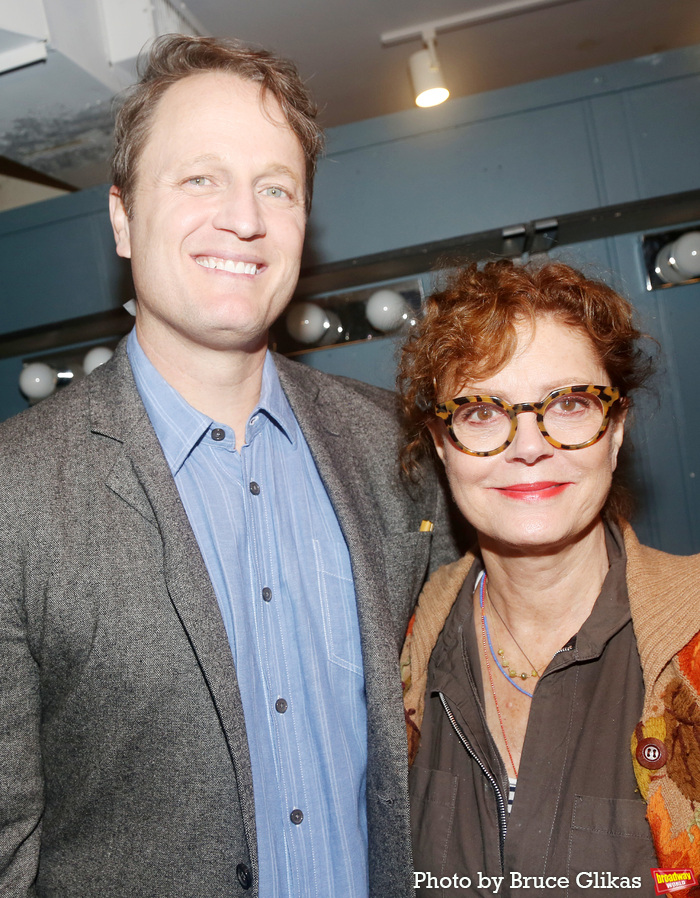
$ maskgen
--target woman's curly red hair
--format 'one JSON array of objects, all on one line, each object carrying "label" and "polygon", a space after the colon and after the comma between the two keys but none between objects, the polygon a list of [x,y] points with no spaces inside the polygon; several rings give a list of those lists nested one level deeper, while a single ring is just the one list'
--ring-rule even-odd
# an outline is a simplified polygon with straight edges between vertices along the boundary
[{"label": "woman's curly red hair", "polygon": [[[434,404],[457,395],[464,385],[495,374],[511,359],[517,347],[516,325],[550,315],[587,335],[608,374],[609,384],[619,388],[624,398],[620,408],[629,408],[631,392],[643,385],[651,371],[651,358],[639,346],[645,335],[636,327],[634,310],[630,303],[605,283],[595,280],[561,262],[517,264],[510,260],[499,260],[480,267],[474,263],[452,270],[443,288],[427,298],[424,315],[403,346],[398,378],[404,416],[405,438],[401,453],[401,468],[408,477],[415,477],[420,459],[434,450],[428,424],[434,420]],[[625,489],[614,480],[606,511],[617,518],[630,511]]]}]

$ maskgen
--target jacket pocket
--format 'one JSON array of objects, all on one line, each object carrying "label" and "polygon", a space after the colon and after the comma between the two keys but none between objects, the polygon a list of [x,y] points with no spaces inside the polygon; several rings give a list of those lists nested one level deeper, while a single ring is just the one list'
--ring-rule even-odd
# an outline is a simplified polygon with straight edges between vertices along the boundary
[{"label": "jacket pocket", "polygon": [[438,877],[456,872],[445,870],[454,823],[458,784],[458,777],[445,771],[413,766],[409,775],[409,785],[411,825],[415,870],[432,874]]},{"label": "jacket pocket", "polygon": [[363,676],[363,668],[358,617],[352,578],[344,575],[342,565],[337,557],[337,549],[331,545],[322,543],[318,540],[313,540],[313,544],[323,618],[323,632],[328,659],[334,664],[359,676]]},{"label": "jacket pocket", "polygon": [[[649,868],[657,865],[650,829],[646,819],[646,803],[640,799],[609,799],[600,797],[575,795],[568,858],[569,896],[589,895],[599,889],[598,893],[644,896],[653,893]],[[626,877],[630,882],[629,886],[621,883],[614,885],[607,877]],[[639,884],[631,882],[635,877]]]}]

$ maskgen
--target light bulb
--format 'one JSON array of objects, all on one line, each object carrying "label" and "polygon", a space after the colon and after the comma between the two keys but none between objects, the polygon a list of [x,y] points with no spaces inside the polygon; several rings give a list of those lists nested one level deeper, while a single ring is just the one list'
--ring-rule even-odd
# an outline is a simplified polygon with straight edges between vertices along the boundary
[{"label": "light bulb", "polygon": [[326,312],[328,326],[324,328],[324,333],[319,342],[321,346],[330,345],[339,341],[343,335],[344,331],[340,318],[334,311],[327,309]]},{"label": "light bulb", "polygon": [[308,345],[319,342],[325,335],[330,328],[330,323],[327,313],[318,305],[308,302],[299,302],[291,305],[286,315],[286,324],[288,332],[295,340]]},{"label": "light bulb", "polygon": [[422,108],[427,108],[438,105],[446,101],[449,97],[449,91],[443,87],[436,87],[424,91],[417,96],[415,100],[416,105]]},{"label": "light bulb", "polygon": [[405,301],[402,295],[396,291],[384,288],[373,293],[367,301],[365,312],[367,319],[374,328],[382,332],[389,332],[395,330],[405,322],[407,310]]},{"label": "light bulb", "polygon": [[34,362],[25,366],[22,370],[19,377],[19,388],[27,398],[34,400],[44,399],[55,391],[57,384],[57,374],[55,370],[45,363],[39,362]]},{"label": "light bulb", "polygon": [[113,354],[113,350],[108,347],[102,346],[97,346],[89,350],[86,354],[83,360],[83,370],[87,376],[95,369],[109,360]]},{"label": "light bulb", "polygon": [[675,261],[675,268],[686,280],[700,276],[700,232],[696,231],[692,231],[684,234],[673,242],[673,257]]},{"label": "light bulb", "polygon": [[671,243],[665,245],[657,254],[655,264],[655,270],[660,279],[667,283],[679,284],[696,277],[700,276],[700,231],[691,231],[684,234]]}]

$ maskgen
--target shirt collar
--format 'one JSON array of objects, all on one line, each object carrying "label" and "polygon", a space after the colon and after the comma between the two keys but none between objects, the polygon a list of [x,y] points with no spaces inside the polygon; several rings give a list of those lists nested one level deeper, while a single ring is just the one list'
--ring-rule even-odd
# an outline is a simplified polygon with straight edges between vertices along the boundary
[{"label": "shirt collar", "polygon": [[299,438],[299,427],[288,399],[282,388],[277,370],[272,354],[268,351],[266,355],[263,370],[260,398],[254,411],[252,417],[259,412],[264,413],[280,430],[287,438],[292,445],[296,445]]},{"label": "shirt collar", "polygon": [[[186,459],[208,431],[218,426],[230,430],[192,407],[159,373],[148,358],[140,345],[134,327],[127,338],[127,352],[138,390],[172,473],[175,476]],[[249,420],[262,413],[284,434],[293,446],[298,437],[298,426],[287,397],[282,389],[272,355],[268,350],[264,362],[260,398]],[[249,422],[247,429],[246,438],[251,439]]]}]

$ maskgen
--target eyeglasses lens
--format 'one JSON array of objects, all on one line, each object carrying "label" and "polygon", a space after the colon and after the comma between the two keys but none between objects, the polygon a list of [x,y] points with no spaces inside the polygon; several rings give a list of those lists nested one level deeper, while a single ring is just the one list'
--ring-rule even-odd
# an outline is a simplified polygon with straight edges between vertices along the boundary
[{"label": "eyeglasses lens", "polygon": [[476,452],[489,452],[502,446],[508,439],[511,428],[511,419],[506,411],[493,403],[484,402],[463,404],[454,412],[452,422],[453,432],[458,441],[467,448]]},{"label": "eyeglasses lens", "polygon": [[578,445],[593,439],[597,434],[603,422],[605,415],[605,410],[598,397],[589,393],[573,393],[559,396],[550,403],[544,413],[544,425],[547,432],[552,438],[565,445]]},{"label": "eyeglasses lens", "polygon": [[[545,431],[555,440],[565,445],[575,446],[596,438],[605,417],[605,409],[598,397],[590,393],[564,393],[549,402],[543,416]],[[462,405],[453,414],[452,425],[455,436],[462,445],[475,452],[490,452],[503,446],[508,440],[511,430],[511,419],[507,411],[494,403],[481,402]]]}]

